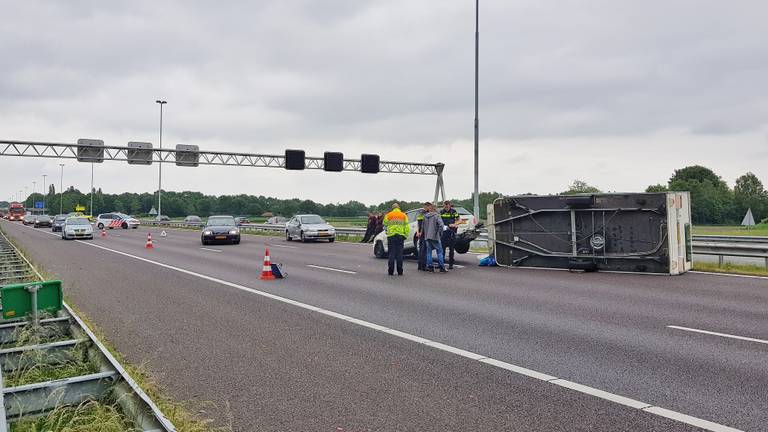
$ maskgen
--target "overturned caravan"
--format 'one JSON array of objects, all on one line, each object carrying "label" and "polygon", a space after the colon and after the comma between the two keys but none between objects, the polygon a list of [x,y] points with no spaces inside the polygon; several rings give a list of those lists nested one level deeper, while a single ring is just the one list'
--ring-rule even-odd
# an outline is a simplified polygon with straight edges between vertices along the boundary
[{"label": "overturned caravan", "polygon": [[498,264],[510,266],[556,268],[591,271],[595,270],[680,274],[692,269],[692,257],[690,197],[688,192],[665,192],[661,193],[620,193],[562,196],[517,196],[500,198],[488,207],[489,238]]}]

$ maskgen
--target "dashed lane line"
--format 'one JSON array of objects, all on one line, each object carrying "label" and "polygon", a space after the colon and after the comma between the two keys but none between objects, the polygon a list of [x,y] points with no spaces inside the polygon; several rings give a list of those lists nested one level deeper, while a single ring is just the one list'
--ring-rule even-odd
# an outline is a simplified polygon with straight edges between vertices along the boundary
[{"label": "dashed lane line", "polygon": [[308,264],[307,267],[324,270],[342,273],[349,274],[356,274],[356,272],[347,270],[340,269],[329,267],[322,266],[310,264]]},{"label": "dashed lane line", "polygon": [[213,249],[204,247],[200,247],[201,250],[209,251],[211,252],[215,252],[219,253],[223,251],[215,249]]},{"label": "dashed lane line", "polygon": [[768,344],[768,340],[764,340],[755,338],[722,333],[704,330],[686,327],[671,325],[666,326],[669,328],[710,335],[728,338],[746,341],[760,343],[764,344]]}]

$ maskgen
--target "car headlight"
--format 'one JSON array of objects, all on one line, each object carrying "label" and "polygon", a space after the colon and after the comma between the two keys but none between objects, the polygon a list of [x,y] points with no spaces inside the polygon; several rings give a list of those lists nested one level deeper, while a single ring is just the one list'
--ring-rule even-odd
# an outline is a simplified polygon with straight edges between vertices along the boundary
[{"label": "car headlight", "polygon": [[202,233],[205,235],[211,235],[212,233],[212,231],[208,230],[206,230]]},{"label": "car headlight", "polygon": [[232,229],[234,230],[230,230],[229,233],[230,235],[234,235],[238,234],[238,230]]}]

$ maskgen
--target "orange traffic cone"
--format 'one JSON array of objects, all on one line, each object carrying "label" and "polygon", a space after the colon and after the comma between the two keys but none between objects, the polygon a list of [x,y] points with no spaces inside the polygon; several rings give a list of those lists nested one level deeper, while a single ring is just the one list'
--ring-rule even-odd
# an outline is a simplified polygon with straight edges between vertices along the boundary
[{"label": "orange traffic cone", "polygon": [[100,236],[104,238],[107,237],[107,234],[104,228],[102,228],[101,231]]},{"label": "orange traffic cone", "polygon": [[274,280],[275,278],[272,272],[270,253],[269,252],[269,247],[267,246],[265,254],[263,267],[260,279],[265,280]]},{"label": "orange traffic cone", "polygon": [[145,247],[148,249],[152,249],[154,248],[152,239],[151,232],[148,232],[147,240],[146,245]]}]

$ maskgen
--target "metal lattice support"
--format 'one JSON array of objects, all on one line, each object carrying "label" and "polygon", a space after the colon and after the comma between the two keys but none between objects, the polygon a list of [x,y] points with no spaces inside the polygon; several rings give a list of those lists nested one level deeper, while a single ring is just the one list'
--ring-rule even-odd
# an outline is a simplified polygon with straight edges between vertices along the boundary
[{"label": "metal lattice support", "polygon": [[[69,159],[78,159],[78,145],[73,143],[54,143],[2,140],[0,144],[0,156],[33,157]],[[228,152],[202,151],[196,152],[199,156],[199,165],[216,165],[285,168],[285,155],[272,155]],[[380,161],[380,172],[385,173],[428,175],[438,175],[437,168],[439,164],[387,161]],[[129,147],[117,146],[103,146],[103,161],[128,161]],[[177,163],[177,149],[170,149],[152,149],[152,158],[150,163]],[[305,168],[323,170],[324,166],[323,157],[306,157]],[[344,171],[361,171],[361,161],[357,159],[344,159]],[[92,162],[81,157],[81,161]]]},{"label": "metal lattice support", "polygon": [[[55,143],[9,140],[0,140],[0,156],[70,159],[77,159],[84,162],[121,161],[129,162],[129,151],[135,151],[135,148],[119,146],[108,146],[98,147],[99,150],[103,149],[103,156],[98,159],[91,159],[82,155],[78,156],[78,143]],[[198,158],[196,164],[203,165],[237,166],[279,168],[285,168],[285,155],[273,155],[207,151],[194,152]],[[441,196],[445,200],[445,190],[442,173],[445,164],[387,161],[380,161],[380,173],[427,175],[436,175],[435,202]],[[177,163],[177,155],[187,158],[190,153],[171,148],[159,149],[151,148],[151,159],[146,160],[146,164],[159,163]],[[305,157],[305,169],[324,170],[324,159],[320,157]],[[360,159],[344,159],[343,171],[362,171]]]}]

